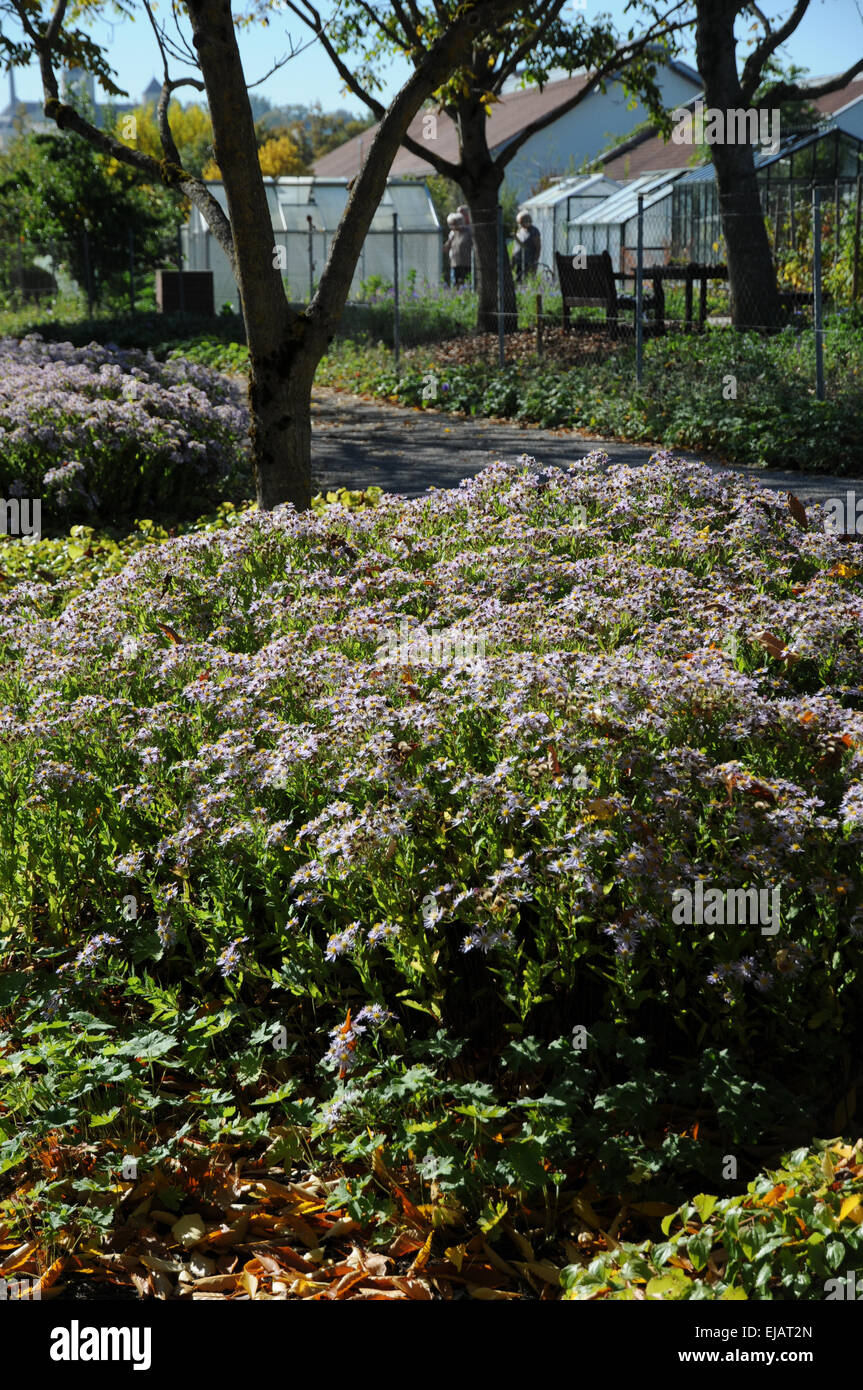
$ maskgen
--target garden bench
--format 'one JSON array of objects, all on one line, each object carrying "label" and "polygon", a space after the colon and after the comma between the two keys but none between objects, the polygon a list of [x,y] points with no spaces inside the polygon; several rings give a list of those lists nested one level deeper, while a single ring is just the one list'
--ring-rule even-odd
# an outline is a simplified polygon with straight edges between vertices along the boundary
[{"label": "garden bench", "polygon": [[[610,255],[607,250],[597,254],[590,254],[585,257],[586,264],[582,269],[574,266],[572,257],[556,252],[556,261],[563,302],[563,321],[564,331],[570,331],[570,308],[575,307],[604,307],[606,311],[606,322],[617,322],[622,310],[635,310],[636,296],[618,294]],[[654,306],[653,295],[643,295],[643,305],[645,309]]]}]

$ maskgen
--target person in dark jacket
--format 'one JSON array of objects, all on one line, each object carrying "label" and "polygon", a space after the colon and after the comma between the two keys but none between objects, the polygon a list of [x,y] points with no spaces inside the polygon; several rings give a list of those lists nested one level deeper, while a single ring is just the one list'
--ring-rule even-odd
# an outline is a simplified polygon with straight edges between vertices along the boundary
[{"label": "person in dark jacket", "polygon": [[512,258],[512,265],[517,282],[521,283],[525,277],[535,274],[539,261],[541,245],[541,233],[532,223],[531,215],[524,210],[517,214],[516,250]]}]

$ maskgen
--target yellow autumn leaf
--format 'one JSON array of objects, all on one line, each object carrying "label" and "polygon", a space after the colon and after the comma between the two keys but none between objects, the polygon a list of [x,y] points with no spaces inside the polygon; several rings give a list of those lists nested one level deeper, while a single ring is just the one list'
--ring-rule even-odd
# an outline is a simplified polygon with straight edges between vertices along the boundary
[{"label": "yellow autumn leaf", "polygon": [[855,1224],[861,1224],[863,1221],[863,1211],[860,1211],[861,1205],[861,1196],[852,1194],[843,1200],[840,1208],[839,1217],[840,1222],[859,1210],[859,1215],[854,1216]]}]

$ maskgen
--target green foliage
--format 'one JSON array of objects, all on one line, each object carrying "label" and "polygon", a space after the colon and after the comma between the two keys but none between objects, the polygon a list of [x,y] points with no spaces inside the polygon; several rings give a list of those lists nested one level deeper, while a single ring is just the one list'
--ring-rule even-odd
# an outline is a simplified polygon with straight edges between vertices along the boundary
[{"label": "green foliage", "polygon": [[[509,417],[548,428],[565,427],[619,439],[650,440],[666,445],[703,450],[757,466],[791,468],[857,476],[863,469],[863,440],[858,425],[863,402],[863,332],[857,312],[832,317],[825,338],[825,369],[829,397],[821,403],[814,398],[814,346],[811,333],[790,328],[772,338],[716,330],[694,337],[672,334],[646,343],[644,383],[639,390],[634,383],[634,349],[624,348],[608,358],[568,368],[543,360],[513,363],[501,369],[491,360],[459,364],[436,358],[433,349],[407,353],[396,370],[388,353],[363,342],[336,342],[319,368],[318,382],[377,395],[408,405],[480,416]],[[429,372],[437,379],[433,398],[428,393]],[[724,398],[732,380],[736,396]]]},{"label": "green foliage", "polygon": [[140,275],[174,255],[177,228],[183,220],[183,209],[164,188],[144,187],[135,171],[97,152],[94,147],[73,133],[56,132],[26,134],[16,139],[0,161],[3,219],[7,234],[13,232],[42,247],[58,243],[61,260],[82,291],[86,291],[88,275],[83,236],[86,227],[89,240],[89,273],[97,305],[127,293],[130,230],[134,233],[136,267]]},{"label": "green foliage", "polygon": [[563,1300],[810,1300],[856,1298],[863,1294],[863,1140],[853,1146],[832,1140],[785,1155],[779,1168],[762,1174],[749,1183],[745,1194],[724,1199],[701,1193],[662,1221],[664,1240],[617,1244],[584,1266],[572,1265],[562,1271]]}]

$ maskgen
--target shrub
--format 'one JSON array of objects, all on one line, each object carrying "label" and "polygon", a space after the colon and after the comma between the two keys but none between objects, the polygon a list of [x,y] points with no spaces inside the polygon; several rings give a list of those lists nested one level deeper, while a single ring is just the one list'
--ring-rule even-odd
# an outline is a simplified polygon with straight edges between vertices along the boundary
[{"label": "shrub", "polygon": [[[121,572],[57,608],[51,584],[19,583],[0,602],[3,1015],[0,1171],[32,1173],[47,1136],[78,1126],[104,1145],[134,1145],[143,1165],[176,1133],[254,1145],[266,1139],[343,1164],[354,1209],[375,1204],[375,1155],[475,1208],[590,1176],[601,1187],[679,1197],[691,1181],[717,1180],[730,1145],[772,1144],[787,1125],[810,1136],[831,1126],[861,1040],[862,649],[861,545],[828,536],[751,483],[658,456],[648,468],[624,469],[595,454],[564,472],[497,465],[453,491],[304,513],[231,514],[219,527],[141,549]],[[680,916],[680,893],[701,884],[735,894],[772,893],[779,918]],[[483,640],[482,655],[451,655],[469,637]],[[701,1109],[700,1131],[679,1120]],[[111,1201],[110,1150],[103,1199]]]},{"label": "shrub", "polygon": [[0,386],[0,487],[4,494],[44,498],[47,523],[56,526],[81,519],[111,521],[142,514],[194,515],[248,481],[247,421],[237,392],[225,379],[204,368],[180,361],[161,365],[143,354],[90,344],[87,348],[50,344],[33,335],[20,341],[0,340],[2,379]]}]

